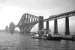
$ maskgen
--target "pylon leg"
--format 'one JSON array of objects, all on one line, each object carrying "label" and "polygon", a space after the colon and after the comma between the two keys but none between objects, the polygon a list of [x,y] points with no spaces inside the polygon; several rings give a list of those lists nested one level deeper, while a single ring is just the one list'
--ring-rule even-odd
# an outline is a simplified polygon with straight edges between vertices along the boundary
[{"label": "pylon leg", "polygon": [[54,22],[54,34],[58,34],[58,26],[57,19],[55,19]]},{"label": "pylon leg", "polygon": [[69,17],[66,17],[65,20],[65,35],[70,35],[69,26]]}]

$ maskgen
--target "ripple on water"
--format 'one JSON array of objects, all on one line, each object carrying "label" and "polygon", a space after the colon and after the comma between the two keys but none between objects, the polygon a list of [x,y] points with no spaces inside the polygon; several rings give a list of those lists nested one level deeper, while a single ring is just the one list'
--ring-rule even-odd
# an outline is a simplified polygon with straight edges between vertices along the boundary
[{"label": "ripple on water", "polygon": [[6,50],[4,49],[11,50],[75,50],[75,42],[62,40],[63,41],[57,41],[43,40],[33,39],[29,36],[25,35],[13,34],[14,35],[8,34],[3,33],[1,34],[0,35],[0,50],[3,50],[1,49]]},{"label": "ripple on water", "polygon": [[19,34],[13,34],[13,35],[8,33],[2,32],[0,32],[0,50],[4,50],[12,48],[14,48],[19,44],[20,38]]}]

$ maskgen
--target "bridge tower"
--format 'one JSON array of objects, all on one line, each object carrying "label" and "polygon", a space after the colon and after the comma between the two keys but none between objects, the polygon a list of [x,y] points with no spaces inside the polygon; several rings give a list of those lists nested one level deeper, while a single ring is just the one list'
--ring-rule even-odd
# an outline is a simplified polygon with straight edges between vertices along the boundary
[{"label": "bridge tower", "polygon": [[49,30],[49,21],[46,21],[46,29]]},{"label": "bridge tower", "polygon": [[43,16],[39,16],[39,30],[42,30],[44,26],[43,23]]},{"label": "bridge tower", "polygon": [[39,26],[38,24],[39,30],[38,29],[40,37],[42,36],[43,32],[44,31],[40,31],[44,28],[43,20],[43,16],[39,16]]},{"label": "bridge tower", "polygon": [[58,26],[57,19],[55,19],[54,22],[54,34],[58,34]]},{"label": "bridge tower", "polygon": [[46,21],[46,28],[47,32],[46,33],[48,34],[50,30],[49,29],[49,21]]},{"label": "bridge tower", "polygon": [[65,20],[65,35],[70,35],[69,26],[69,17],[66,17]]}]

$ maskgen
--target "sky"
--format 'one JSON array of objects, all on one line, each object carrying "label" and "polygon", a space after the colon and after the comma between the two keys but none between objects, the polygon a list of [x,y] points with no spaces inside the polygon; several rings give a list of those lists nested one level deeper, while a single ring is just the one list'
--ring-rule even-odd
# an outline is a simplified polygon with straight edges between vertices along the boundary
[{"label": "sky", "polygon": [[[5,25],[6,26],[10,24],[10,22],[14,22],[16,26],[16,23],[17,25],[20,19],[24,13],[29,13],[40,16],[44,16],[44,18],[48,18],[50,15],[54,15],[59,14],[65,12],[72,11],[70,10],[75,10],[75,0],[0,0],[0,29],[5,29]],[[75,17],[71,17],[73,18],[70,18],[70,25],[71,31],[74,31],[74,22],[75,24],[74,20],[75,22]],[[59,29],[60,27],[61,29],[62,27],[64,31],[64,19],[60,19],[62,20],[58,20],[59,25],[58,23],[59,27]],[[53,29],[53,22],[54,21],[50,22],[50,24],[52,27],[51,28]],[[36,27],[35,25],[35,27],[34,30]],[[63,27],[62,26],[63,23],[63,26]]]}]

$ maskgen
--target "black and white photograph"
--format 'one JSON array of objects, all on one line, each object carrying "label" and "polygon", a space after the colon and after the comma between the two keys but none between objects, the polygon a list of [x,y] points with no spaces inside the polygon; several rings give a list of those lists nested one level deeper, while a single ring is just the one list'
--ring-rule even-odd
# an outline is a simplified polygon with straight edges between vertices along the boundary
[{"label": "black and white photograph", "polygon": [[0,0],[0,50],[75,50],[75,0]]}]

